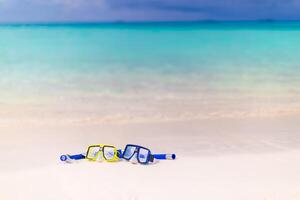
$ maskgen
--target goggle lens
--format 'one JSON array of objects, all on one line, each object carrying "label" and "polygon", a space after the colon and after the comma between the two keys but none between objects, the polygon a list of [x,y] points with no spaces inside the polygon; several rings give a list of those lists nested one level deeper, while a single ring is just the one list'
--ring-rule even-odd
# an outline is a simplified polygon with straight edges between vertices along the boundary
[{"label": "goggle lens", "polygon": [[127,159],[128,160],[132,157],[135,152],[136,148],[137,147],[131,146],[127,146],[124,153],[123,154],[123,158]]},{"label": "goggle lens", "polygon": [[138,158],[141,163],[147,163],[148,159],[150,153],[149,150],[142,148],[139,149]]},{"label": "goggle lens", "polygon": [[101,147],[99,146],[90,146],[88,150],[86,158],[87,157],[89,159],[96,159],[98,154],[101,149]]},{"label": "goggle lens", "polygon": [[115,152],[115,148],[113,147],[109,147],[105,146],[103,150],[105,159],[107,160],[111,160],[114,159]]}]

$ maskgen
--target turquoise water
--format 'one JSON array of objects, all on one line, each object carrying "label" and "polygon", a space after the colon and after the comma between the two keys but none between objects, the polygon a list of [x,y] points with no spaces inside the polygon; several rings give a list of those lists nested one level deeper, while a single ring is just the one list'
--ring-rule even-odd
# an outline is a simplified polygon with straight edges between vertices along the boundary
[{"label": "turquoise water", "polygon": [[300,105],[300,22],[205,22],[201,23],[155,23],[123,24],[66,24],[0,25],[0,107],[4,113],[15,113],[15,118],[18,109],[26,107],[30,112],[51,114],[64,113],[63,119],[75,113],[85,117],[120,119],[141,119],[146,120],[153,117],[158,120],[165,119],[179,119],[203,117],[272,115],[298,113]]}]

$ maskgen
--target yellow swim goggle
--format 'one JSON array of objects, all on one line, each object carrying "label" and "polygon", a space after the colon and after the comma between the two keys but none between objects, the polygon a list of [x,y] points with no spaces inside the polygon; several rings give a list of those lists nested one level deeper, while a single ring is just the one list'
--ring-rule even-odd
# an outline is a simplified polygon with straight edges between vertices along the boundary
[{"label": "yellow swim goggle", "polygon": [[115,146],[106,144],[96,144],[94,145],[90,145],[88,148],[86,155],[86,159],[90,160],[91,161],[100,161],[104,160],[108,162],[113,162],[118,161],[121,153]]}]

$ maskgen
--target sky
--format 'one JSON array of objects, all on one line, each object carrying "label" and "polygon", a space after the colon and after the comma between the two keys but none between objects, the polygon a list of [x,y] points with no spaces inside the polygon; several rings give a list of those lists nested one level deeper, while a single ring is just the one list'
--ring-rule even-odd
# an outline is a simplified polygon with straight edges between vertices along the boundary
[{"label": "sky", "polygon": [[104,21],[178,21],[201,20],[258,20],[263,19],[286,20],[300,20],[300,0],[0,0],[0,22],[64,22],[77,21],[81,22]]}]

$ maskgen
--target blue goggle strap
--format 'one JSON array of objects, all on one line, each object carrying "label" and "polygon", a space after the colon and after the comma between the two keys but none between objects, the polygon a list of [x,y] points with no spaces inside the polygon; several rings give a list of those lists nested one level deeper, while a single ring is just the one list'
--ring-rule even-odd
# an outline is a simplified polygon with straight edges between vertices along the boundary
[{"label": "blue goggle strap", "polygon": [[161,160],[172,160],[176,159],[176,155],[174,154],[153,154],[153,158]]},{"label": "blue goggle strap", "polygon": [[65,155],[61,155],[60,158],[61,161],[66,162],[74,160],[78,160],[85,159],[85,154],[81,154],[71,155],[67,154]]},{"label": "blue goggle strap", "polygon": [[117,156],[120,158],[124,157],[123,156],[122,151],[120,148],[118,151],[117,149]]}]

